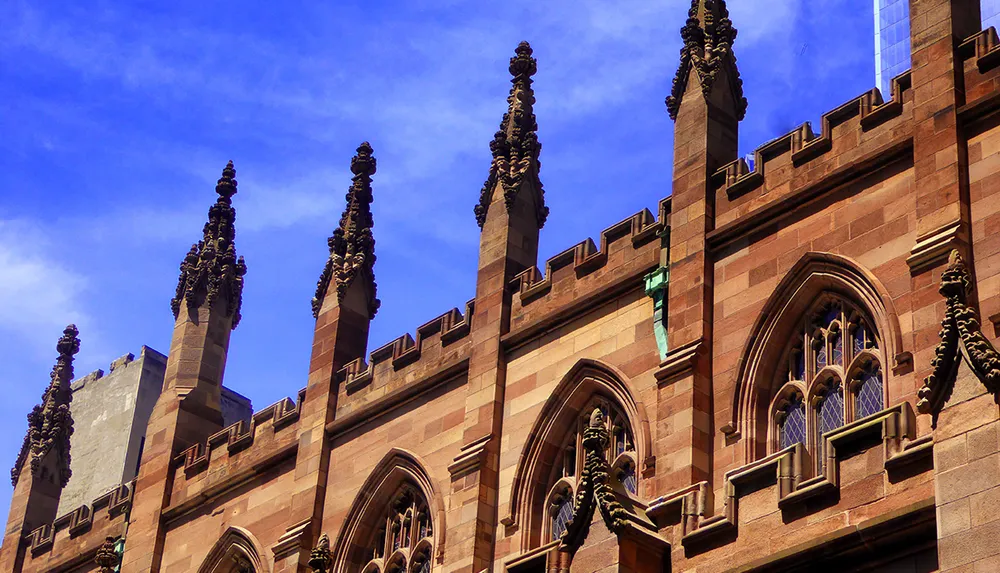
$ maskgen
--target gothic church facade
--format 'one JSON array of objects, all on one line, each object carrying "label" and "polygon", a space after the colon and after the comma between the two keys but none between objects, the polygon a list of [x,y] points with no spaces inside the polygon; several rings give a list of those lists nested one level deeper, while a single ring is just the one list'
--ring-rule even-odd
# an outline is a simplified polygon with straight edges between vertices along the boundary
[{"label": "gothic church facade", "polygon": [[1000,43],[993,29],[979,31],[979,0],[910,0],[912,68],[893,79],[891,93],[867,92],[826,113],[816,131],[807,124],[756,149],[752,166],[737,156],[737,134],[747,107],[733,49],[736,33],[723,0],[693,0],[666,111],[675,122],[672,194],[653,213],[643,210],[538,265],[538,236],[548,213],[541,184],[532,81],[537,62],[526,42],[511,57],[509,107],[490,146],[493,158],[475,213],[482,234],[474,299],[369,353],[368,326],[378,309],[371,208],[376,163],[371,146],[362,143],[350,164],[354,177],[313,300],[315,332],[306,386],[294,396],[254,413],[249,422],[223,427],[219,398],[231,331],[239,324],[245,266],[235,247],[235,168],[226,166],[201,239],[184,258],[172,308],[175,321],[163,388],[151,414],[137,479],[63,516],[55,509],[69,476],[70,382],[79,340],[72,326],[58,343],[58,360],[12,473],[15,490],[0,553],[0,571],[24,572],[301,573],[555,572],[1000,571],[1000,353],[994,348],[1000,331]]}]

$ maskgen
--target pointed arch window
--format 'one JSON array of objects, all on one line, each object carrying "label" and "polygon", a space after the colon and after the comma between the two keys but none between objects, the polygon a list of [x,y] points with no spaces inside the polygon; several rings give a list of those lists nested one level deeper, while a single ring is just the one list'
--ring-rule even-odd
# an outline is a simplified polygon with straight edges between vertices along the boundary
[{"label": "pointed arch window", "polygon": [[638,478],[636,472],[636,452],[634,435],[627,416],[612,401],[601,396],[594,396],[581,411],[575,423],[565,436],[559,458],[556,462],[547,499],[547,539],[554,540],[560,537],[573,517],[576,481],[583,468],[584,460],[582,441],[583,430],[590,421],[590,414],[596,408],[601,410],[610,437],[606,452],[607,459],[611,462],[612,475],[616,486],[633,495],[638,492]]},{"label": "pointed arch window", "polygon": [[786,364],[776,385],[779,389],[772,403],[774,425],[771,442],[773,451],[799,443],[805,445],[813,454],[817,471],[823,470],[821,450],[823,435],[855,420],[881,411],[885,406],[883,362],[877,333],[861,308],[847,300],[831,294],[824,294],[804,316],[784,355]]},{"label": "pointed arch window", "polygon": [[410,484],[405,484],[399,488],[376,527],[370,543],[369,555],[370,559],[363,571],[367,572],[404,573],[429,573],[431,565],[431,549],[433,532],[428,503],[417,487]]}]

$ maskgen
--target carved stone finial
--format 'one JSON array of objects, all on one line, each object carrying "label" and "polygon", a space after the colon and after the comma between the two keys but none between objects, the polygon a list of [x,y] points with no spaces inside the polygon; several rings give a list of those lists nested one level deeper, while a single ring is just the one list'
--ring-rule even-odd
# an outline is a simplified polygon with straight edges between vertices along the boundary
[{"label": "carved stone finial", "polygon": [[112,573],[119,564],[121,557],[116,549],[116,538],[108,536],[102,545],[98,549],[94,561],[99,567],[99,573]]},{"label": "carved stone finial", "polygon": [[691,67],[697,72],[703,93],[707,99],[711,92],[719,73],[730,73],[730,85],[736,105],[737,120],[742,120],[746,114],[747,103],[733,50],[733,46],[737,33],[731,22],[725,0],[692,0],[689,16],[680,32],[683,43],[680,53],[680,63],[672,84],[671,94],[665,99],[670,117],[675,120],[688,82]]},{"label": "carved stone finial", "polygon": [[536,217],[539,228],[543,227],[549,211],[544,202],[544,192],[539,176],[540,165],[539,156],[541,146],[537,137],[537,125],[533,109],[535,101],[531,78],[537,72],[537,60],[532,57],[532,50],[528,42],[521,42],[515,50],[515,56],[510,59],[509,69],[512,85],[508,99],[508,110],[503,116],[500,127],[490,144],[492,159],[489,175],[482,189],[479,203],[474,210],[478,225],[483,228],[496,184],[501,184],[506,208],[509,213],[526,177],[530,180],[535,190]]},{"label": "carved stone finial", "polygon": [[940,341],[935,350],[935,357],[932,362],[933,371],[925,380],[918,392],[917,408],[919,412],[936,416],[946,404],[953,391],[960,357],[964,357],[970,368],[991,394],[997,395],[1000,391],[1000,354],[982,332],[977,313],[968,303],[968,296],[972,289],[972,278],[961,256],[956,249],[950,253],[948,265],[942,275],[939,291],[946,299],[945,315],[939,335]]},{"label": "carved stone finial", "polygon": [[590,418],[589,427],[594,428],[600,428],[604,426],[603,414],[599,408],[595,408],[592,412]]},{"label": "carved stone finial", "polygon": [[609,437],[603,414],[599,408],[595,408],[590,415],[589,422],[583,433],[583,444],[585,452],[584,466],[577,485],[576,510],[562,538],[562,546],[575,549],[583,543],[594,509],[598,509],[608,529],[615,534],[621,533],[628,519],[628,512],[618,500],[610,484],[610,468],[606,453]]},{"label": "carved stone finial", "polygon": [[315,548],[310,553],[310,557],[308,563],[309,567],[316,573],[328,573],[332,564],[332,557],[330,547],[330,540],[325,532],[320,537]]},{"label": "carved stone finial", "polygon": [[313,314],[317,319],[331,282],[335,281],[338,300],[342,301],[349,287],[359,275],[370,284],[369,318],[374,318],[380,305],[373,269],[376,258],[374,250],[373,219],[370,206],[373,200],[372,177],[376,172],[376,162],[371,145],[364,141],[357,149],[357,153],[351,160],[352,182],[346,196],[346,206],[338,226],[328,240],[330,254],[318,282],[316,292],[312,302]]},{"label": "carved stone finial", "polygon": [[171,307],[175,320],[179,315],[182,303],[186,301],[189,308],[194,309],[206,303],[210,308],[215,301],[224,298],[226,302],[225,312],[227,317],[232,317],[232,329],[237,327],[241,317],[242,290],[247,269],[243,257],[237,257],[234,243],[235,235],[235,211],[231,200],[237,191],[236,173],[233,162],[229,161],[215,187],[219,197],[209,210],[207,222],[204,227],[202,240],[192,246],[180,266],[180,275]]},{"label": "carved stone finial", "polygon": [[66,327],[56,346],[58,357],[52,370],[50,383],[43,394],[41,404],[35,406],[27,418],[28,428],[15,464],[11,471],[11,482],[15,487],[25,463],[30,459],[31,474],[37,477],[40,473],[43,460],[53,451],[58,455],[57,470],[61,486],[65,487],[71,475],[70,466],[70,437],[73,432],[73,422],[70,410],[72,398],[71,382],[73,378],[73,357],[79,351],[80,343],[76,326],[71,324]]}]

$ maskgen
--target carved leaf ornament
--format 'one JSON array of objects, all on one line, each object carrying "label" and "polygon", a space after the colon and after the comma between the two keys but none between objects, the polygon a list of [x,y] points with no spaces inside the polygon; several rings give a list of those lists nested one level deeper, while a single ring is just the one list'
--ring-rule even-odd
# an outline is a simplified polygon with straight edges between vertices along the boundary
[{"label": "carved leaf ornament", "polygon": [[947,402],[953,392],[960,355],[990,393],[996,395],[1000,387],[1000,354],[982,332],[976,312],[968,303],[968,296],[972,288],[972,279],[958,250],[952,250],[948,265],[942,276],[939,291],[946,299],[946,310],[939,335],[940,341],[935,350],[935,357],[932,361],[933,370],[919,390],[917,408],[919,412],[936,416]]}]

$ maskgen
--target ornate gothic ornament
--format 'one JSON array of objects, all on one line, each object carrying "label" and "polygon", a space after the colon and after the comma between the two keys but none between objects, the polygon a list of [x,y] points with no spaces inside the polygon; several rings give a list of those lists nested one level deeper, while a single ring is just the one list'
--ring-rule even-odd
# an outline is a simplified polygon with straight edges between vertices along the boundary
[{"label": "ornate gothic ornament", "polygon": [[724,0],[692,0],[688,19],[680,31],[683,43],[680,53],[680,64],[672,84],[671,95],[667,97],[666,103],[670,117],[676,120],[692,67],[697,71],[704,97],[708,98],[720,72],[730,74],[730,84],[737,107],[737,119],[742,120],[745,116],[747,101],[743,94],[743,89],[733,50],[733,45],[737,32],[733,26]]},{"label": "ornate gothic ornament", "polygon": [[332,560],[329,537],[325,532],[320,537],[315,548],[311,552],[308,564],[314,573],[328,573],[332,565]]},{"label": "ornate gothic ornament", "polygon": [[247,270],[243,257],[237,257],[234,243],[235,235],[235,210],[232,206],[231,198],[237,191],[236,171],[231,160],[224,169],[216,187],[219,197],[209,210],[208,220],[203,229],[203,239],[193,246],[180,265],[180,276],[171,307],[175,320],[179,316],[182,301],[186,301],[190,310],[206,304],[210,307],[221,296],[226,298],[226,317],[232,317],[232,329],[236,328],[239,323],[244,279]]},{"label": "ornate gothic ornament", "polygon": [[70,437],[74,431],[70,408],[72,397],[71,382],[73,378],[73,357],[79,351],[80,345],[77,328],[72,324],[67,326],[57,344],[58,359],[51,373],[51,380],[43,395],[41,404],[35,406],[28,416],[28,428],[19,454],[11,471],[11,483],[16,486],[24,464],[30,460],[30,468],[32,476],[36,477],[40,475],[44,459],[54,450],[57,455],[57,469],[60,486],[65,487],[71,475],[70,464]]},{"label": "ornate gothic ornament", "polygon": [[529,178],[536,192],[536,216],[539,229],[545,224],[549,210],[544,201],[544,193],[539,176],[540,165],[539,156],[541,146],[537,137],[537,125],[533,107],[535,101],[531,78],[537,72],[537,60],[532,57],[532,50],[528,42],[521,42],[515,50],[515,56],[510,59],[509,70],[512,76],[512,87],[508,99],[509,109],[503,116],[500,127],[490,144],[492,160],[488,177],[482,189],[479,203],[474,210],[479,228],[483,228],[494,190],[499,182],[503,191],[506,210],[510,212],[526,178]]},{"label": "ornate gothic ornament", "polygon": [[120,562],[120,556],[116,549],[116,538],[107,536],[105,542],[99,547],[95,556],[94,561],[99,567],[99,573],[113,573]]},{"label": "ornate gothic ornament", "polygon": [[585,460],[578,484],[575,513],[561,538],[561,546],[574,549],[583,543],[596,505],[609,531],[619,535],[623,530],[628,518],[628,512],[618,500],[610,484],[610,467],[605,454],[609,439],[608,433],[600,408],[595,408],[591,415],[590,422],[584,432],[583,441],[585,452]]},{"label": "ornate gothic ornament", "polygon": [[338,300],[342,301],[348,288],[360,274],[370,283],[369,319],[374,317],[381,303],[376,297],[377,289],[373,269],[376,258],[374,253],[373,220],[370,207],[373,197],[371,182],[376,170],[376,163],[371,145],[364,141],[357,149],[357,155],[352,158],[351,170],[354,175],[353,182],[346,195],[347,204],[338,226],[328,240],[330,254],[317,285],[316,293],[312,301],[313,314],[317,319],[331,281],[335,281]]},{"label": "ornate gothic ornament", "polygon": [[948,401],[953,391],[960,354],[989,392],[995,395],[1000,391],[1000,354],[983,334],[975,310],[968,305],[967,297],[972,288],[972,279],[958,251],[952,250],[948,265],[942,276],[939,292],[946,298],[946,309],[935,357],[932,361],[933,370],[919,390],[917,408],[919,412],[937,415]]}]

